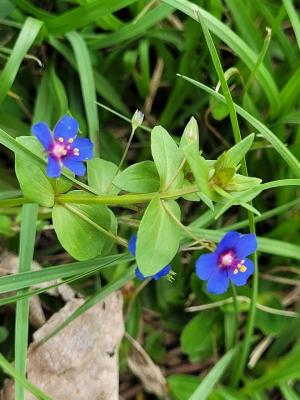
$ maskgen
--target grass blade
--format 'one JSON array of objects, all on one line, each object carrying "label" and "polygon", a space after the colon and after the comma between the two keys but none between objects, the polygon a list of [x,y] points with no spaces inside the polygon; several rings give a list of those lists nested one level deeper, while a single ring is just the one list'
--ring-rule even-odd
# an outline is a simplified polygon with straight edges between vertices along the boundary
[{"label": "grass blade", "polygon": [[[130,115],[129,111],[126,105],[123,101],[118,93],[109,80],[99,73],[94,71],[95,86],[98,93],[101,96],[105,99],[114,107],[125,114]],[[50,36],[48,40],[52,47],[64,57],[70,64],[74,69],[78,71],[78,67],[75,59],[70,48],[54,37]]]},{"label": "grass blade", "polygon": [[249,394],[262,389],[274,386],[277,386],[289,380],[298,379],[300,376],[300,346],[296,345],[288,354],[277,361],[274,366],[267,367],[265,374],[261,375],[256,379],[251,381],[244,386],[242,390],[242,393],[249,395]]},{"label": "grass blade", "polygon": [[267,53],[270,44],[272,32],[270,28],[266,28],[267,32],[262,48],[259,53],[257,60],[257,61],[249,76],[245,85],[244,94],[244,96],[246,96],[247,92],[255,77],[257,71],[260,65],[263,61]]},{"label": "grass blade", "polygon": [[97,0],[90,2],[86,3],[86,5],[75,8],[45,22],[48,30],[55,35],[62,35],[85,26],[103,16],[108,15],[112,13],[128,6],[136,2],[138,0]]},{"label": "grass blade", "polygon": [[[212,58],[215,69],[219,78],[229,112],[235,143],[237,144],[241,142],[241,136],[236,111],[229,87],[228,86],[217,51],[209,31],[203,18],[202,19],[202,14],[199,14],[201,26]],[[255,267],[254,272],[250,308],[247,321],[245,337],[243,341],[242,351],[232,375],[232,382],[235,387],[238,383],[244,369],[249,352],[250,346],[250,342],[254,327],[256,309],[255,305],[258,291],[258,274],[257,255],[256,251],[252,257]],[[256,234],[253,210],[255,211],[250,201],[248,205],[246,202],[243,206],[248,209],[248,213],[249,229],[252,234]],[[244,176],[248,176],[246,160],[245,160],[244,156],[241,161],[241,170]]]},{"label": "grass blade", "polygon": [[121,277],[116,280],[116,281],[109,283],[106,287],[102,288],[89,298],[77,309],[61,324],[57,327],[56,327],[54,331],[50,333],[47,337],[43,338],[41,342],[43,343],[47,341],[58,333],[67,326],[71,322],[96,304],[115,291],[119,290],[121,287],[134,278],[136,266],[130,268],[128,272]]},{"label": "grass blade", "polygon": [[[255,217],[255,222],[256,224],[262,221],[264,221],[273,217],[273,216],[280,215],[287,211],[292,211],[294,207],[296,212],[300,207],[300,199],[297,199],[292,201],[275,208],[270,210],[263,213],[259,217]],[[243,220],[245,221],[240,221],[231,225],[230,226],[230,230],[237,230],[248,227],[248,220]]]},{"label": "grass blade", "polygon": [[0,301],[0,306],[14,303],[20,300],[32,297],[48,291],[49,290],[54,289],[60,286],[61,285],[68,284],[77,280],[79,280],[90,276],[99,273],[99,267],[96,267],[92,269],[88,269],[86,272],[80,273],[82,274],[73,275],[70,277],[53,281],[55,283],[53,283],[48,286],[44,286],[44,284],[41,288],[28,291],[24,291],[24,293],[19,294],[11,296],[1,298]]},{"label": "grass blade", "polygon": [[45,20],[49,18],[53,17],[50,13],[35,6],[30,1],[26,0],[11,0],[11,2],[18,6],[20,8],[27,13],[32,15],[41,20]]},{"label": "grass blade", "polygon": [[15,79],[23,59],[36,38],[42,26],[42,22],[38,20],[29,17],[26,20],[20,32],[11,54],[3,70],[0,75],[0,103],[4,100]]},{"label": "grass blade", "polygon": [[99,125],[98,112],[96,102],[96,92],[95,83],[90,55],[85,42],[81,35],[76,32],[71,32],[66,35],[70,42],[74,52],[78,68],[81,85],[81,89],[83,97],[89,130],[89,136],[93,143],[94,143],[95,155],[99,157]]},{"label": "grass blade", "polygon": [[237,29],[241,36],[245,41],[247,43],[256,51],[259,51],[261,47],[263,42],[260,31],[257,29],[253,15],[251,12],[251,3],[247,3],[244,7],[241,7],[239,0],[224,0],[227,6],[234,19]]},{"label": "grass blade", "polygon": [[[240,57],[250,70],[253,69],[257,61],[258,56],[246,43],[225,24],[209,13],[195,4],[186,0],[163,0],[163,2],[176,8],[192,18],[198,20],[197,12],[200,12],[207,27],[212,32],[224,42]],[[270,105],[270,113],[275,116],[279,109],[280,105],[278,88],[270,73],[262,63],[257,72],[257,79],[264,91]]]},{"label": "grass blade", "polygon": [[290,400],[299,400],[299,395],[287,382],[286,384],[282,384],[280,385],[280,389],[285,399]]},{"label": "grass blade", "polygon": [[[271,143],[274,148],[286,162],[297,177],[300,178],[300,163],[299,161],[282,142],[277,136],[260,121],[254,117],[238,105],[234,103],[234,106],[238,114],[246,120],[261,133],[266,140]],[[203,84],[197,81],[185,76],[179,75],[184,79],[194,85],[200,88],[220,101],[226,103],[224,96],[218,93],[214,90]]]},{"label": "grass blade", "polygon": [[294,68],[298,61],[298,55],[290,44],[290,41],[288,35],[287,36],[282,28],[282,20],[285,18],[286,14],[284,7],[280,7],[278,11],[274,13],[272,9],[267,2],[264,2],[260,0],[255,0],[252,2],[254,6],[262,16],[267,26],[271,28],[273,35],[277,40],[281,50],[285,56],[289,64],[290,68]]},{"label": "grass blade", "polygon": [[299,91],[298,89],[300,81],[300,68],[295,69],[295,70],[282,89],[280,93],[280,95],[282,103],[282,109],[283,119],[285,116],[285,110],[289,111],[293,108],[294,104],[297,104],[299,97]]},{"label": "grass blade", "polygon": [[123,254],[120,254],[102,257],[87,261],[73,263],[50,267],[36,271],[24,272],[8,276],[4,276],[0,277],[0,293],[4,293],[26,288],[45,282],[54,281],[52,280],[62,279],[92,271],[94,272],[123,263],[132,261],[134,258],[127,253]]},{"label": "grass blade", "polygon": [[[30,271],[33,257],[35,241],[38,206],[35,204],[25,204],[22,209],[19,256],[19,273]],[[17,302],[16,310],[15,333],[15,366],[16,370],[24,379],[26,375],[26,365],[28,341],[29,315],[29,298],[27,298]],[[15,400],[24,400],[24,386],[20,381],[15,381]],[[26,293],[27,289],[21,291],[19,294]]]},{"label": "grass blade", "polygon": [[237,351],[237,348],[233,348],[222,357],[217,363],[203,380],[198,387],[193,393],[189,400],[205,400],[209,396],[212,391],[214,387],[219,381],[226,370],[232,361]]},{"label": "grass blade", "polygon": [[87,40],[88,47],[94,49],[99,49],[108,47],[116,45],[128,40],[136,38],[144,34],[147,29],[158,23],[165,18],[171,14],[174,10],[174,8],[164,4],[162,4],[153,9],[143,16],[137,21],[127,24],[122,28],[115,32],[108,35],[99,35],[99,37],[92,37]]},{"label": "grass blade", "polygon": [[59,36],[83,27],[103,16],[106,16],[112,13],[130,5],[138,0],[95,0],[91,2],[86,2],[86,4],[78,7],[76,7],[57,16],[32,5],[32,2],[25,0],[12,0],[16,5],[23,10],[28,13],[35,16],[43,21],[51,34]]},{"label": "grass blade", "polygon": [[[48,81],[49,86],[53,93],[54,102],[57,104],[57,108],[59,116],[66,114],[68,111],[69,107],[68,103],[68,99],[64,86],[56,73],[54,63],[50,63],[49,74],[49,83]],[[48,104],[49,102],[49,97],[48,99]]]},{"label": "grass blade", "polygon": [[246,190],[238,199],[231,199],[226,203],[218,209],[218,211],[214,217],[217,219],[231,207],[235,205],[241,204],[249,198],[255,197],[260,194],[263,190],[271,189],[281,187],[296,186],[300,186],[300,179],[285,179],[281,180],[273,181],[262,184],[254,188]]},{"label": "grass blade", "polygon": [[1,353],[0,355],[0,366],[3,370],[6,373],[11,376],[14,380],[18,382],[32,393],[39,400],[52,400],[51,398],[34,385],[27,380],[14,369],[7,360]]},{"label": "grass blade", "polygon": [[283,0],[283,3],[289,17],[295,34],[299,49],[300,51],[300,27],[299,12],[297,12],[293,4],[293,1],[291,0]]},{"label": "grass blade", "polygon": [[104,77],[104,76],[97,72],[94,72],[95,85],[96,89],[100,96],[104,98],[104,99],[116,109],[126,115],[130,115],[130,112],[127,106],[122,99],[118,92],[108,79]]},{"label": "grass blade", "polygon": [[[229,112],[231,124],[235,141],[237,143],[241,141],[241,135],[239,126],[236,112],[230,90],[228,86],[217,50],[214,44],[213,40],[207,27],[201,12],[198,13],[199,21],[201,25],[208,48],[216,71],[224,94],[225,101],[227,105]],[[242,171],[244,175],[247,174],[247,170],[246,165],[244,157],[241,162],[242,166]]]}]

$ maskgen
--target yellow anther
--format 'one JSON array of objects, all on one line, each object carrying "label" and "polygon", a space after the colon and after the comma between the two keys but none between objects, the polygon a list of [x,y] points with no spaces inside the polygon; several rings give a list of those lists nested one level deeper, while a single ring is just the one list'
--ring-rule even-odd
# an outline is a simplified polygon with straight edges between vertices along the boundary
[{"label": "yellow anther", "polygon": [[61,137],[60,138],[59,136],[58,141],[62,143],[64,142],[64,139]]},{"label": "yellow anther", "polygon": [[237,274],[239,272],[238,269],[235,269],[233,272],[233,274]]},{"label": "yellow anther", "polygon": [[240,269],[241,272],[245,272],[247,269],[243,264]]},{"label": "yellow anther", "polygon": [[62,155],[66,155],[67,154],[67,150],[62,150]]},{"label": "yellow anther", "polygon": [[76,156],[79,156],[79,149],[78,148],[74,148],[73,150],[73,154]]},{"label": "yellow anther", "polygon": [[68,143],[73,143],[74,139],[72,138],[71,137],[68,141]]}]

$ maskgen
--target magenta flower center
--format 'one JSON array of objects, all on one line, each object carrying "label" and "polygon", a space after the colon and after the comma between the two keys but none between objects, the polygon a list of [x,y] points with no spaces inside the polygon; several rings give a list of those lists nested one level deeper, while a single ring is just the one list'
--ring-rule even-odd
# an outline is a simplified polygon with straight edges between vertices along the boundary
[{"label": "magenta flower center", "polygon": [[220,259],[222,266],[231,266],[233,264],[234,258],[233,252],[226,252],[221,255]]},{"label": "magenta flower center", "polygon": [[245,265],[244,264],[245,260],[238,260],[235,256],[235,255],[234,251],[230,250],[228,250],[220,255],[219,262],[219,266],[222,268],[230,269],[232,270],[234,274],[236,274],[240,272],[245,272],[247,269]]},{"label": "magenta flower center", "polygon": [[50,150],[49,149],[49,154],[55,158],[55,159],[60,160],[65,157],[69,157],[73,155],[75,156],[79,156],[79,149],[77,148],[72,148],[71,145],[75,139],[69,138],[66,144],[63,138],[61,137],[56,140],[54,138],[53,144]]},{"label": "magenta flower center", "polygon": [[59,159],[60,158],[67,153],[66,152],[65,146],[62,145],[58,143],[55,143],[51,151],[52,155]]}]

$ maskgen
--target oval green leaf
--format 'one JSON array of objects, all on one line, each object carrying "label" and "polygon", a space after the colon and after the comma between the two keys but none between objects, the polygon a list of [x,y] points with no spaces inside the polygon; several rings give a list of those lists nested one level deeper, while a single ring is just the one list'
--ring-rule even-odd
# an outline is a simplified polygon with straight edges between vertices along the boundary
[{"label": "oval green leaf", "polygon": [[88,182],[91,187],[96,190],[97,194],[116,194],[120,191],[116,188],[112,182],[117,172],[118,168],[115,164],[109,161],[99,158],[95,158],[87,162],[87,168]]},{"label": "oval green leaf", "polygon": [[[52,184],[45,174],[45,169],[33,163],[28,157],[24,157],[16,153],[15,162],[15,169],[17,178],[24,196],[31,201],[46,207],[52,207],[54,203],[54,192]],[[39,156],[43,156],[43,151],[42,147],[35,137],[22,136],[17,138],[17,141],[34,153]]]},{"label": "oval green leaf", "polygon": [[157,126],[152,129],[151,135],[151,150],[153,159],[160,177],[161,187],[162,190],[171,189],[177,189],[181,184],[183,180],[183,172],[181,171],[177,173],[182,162],[183,158],[182,154],[175,142],[169,134],[162,126]]},{"label": "oval green leaf", "polygon": [[[110,246],[112,241],[102,230],[110,231],[112,223],[110,210],[106,206],[100,205],[68,205],[68,208],[58,204],[54,206],[52,216],[54,228],[58,238],[64,249],[74,258],[81,261],[91,259],[102,254]],[[83,218],[78,215],[79,214],[83,215]],[[89,219],[92,223],[88,222]]]},{"label": "oval green leaf", "polygon": [[116,186],[123,190],[130,192],[137,193],[145,193],[158,192],[160,185],[160,181],[158,173],[154,163],[151,161],[144,161],[133,165],[129,167],[116,176],[113,182]]},{"label": "oval green leaf", "polygon": [[180,220],[180,209],[177,203],[173,200],[167,201],[163,201],[157,196],[155,196],[148,206],[141,221],[138,232],[136,255],[137,263],[141,271],[145,276],[149,276],[153,275],[159,271],[165,266],[169,264],[177,253],[180,239],[180,227],[171,216],[171,213],[176,219]]},{"label": "oval green leaf", "polygon": [[209,181],[209,169],[208,165],[206,161],[200,154],[193,144],[189,144],[183,148],[183,151],[191,170],[193,174],[197,185],[200,191],[210,198],[212,196],[208,181]]},{"label": "oval green leaf", "polygon": [[[211,348],[211,341],[210,337],[208,333],[211,329],[214,322],[216,318],[216,313],[211,313],[204,312],[200,313],[190,320],[183,330],[180,339],[181,344],[181,348],[184,353],[190,354],[199,352],[208,347]],[[205,327],[205,329],[202,328]]]}]

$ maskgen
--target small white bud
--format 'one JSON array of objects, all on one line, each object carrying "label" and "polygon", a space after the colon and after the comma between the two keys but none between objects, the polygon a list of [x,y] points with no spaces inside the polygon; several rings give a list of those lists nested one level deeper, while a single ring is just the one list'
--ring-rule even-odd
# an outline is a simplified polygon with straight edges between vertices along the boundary
[{"label": "small white bud", "polygon": [[134,130],[138,127],[142,125],[144,118],[144,113],[139,110],[136,110],[132,118],[131,123],[132,127]]}]

